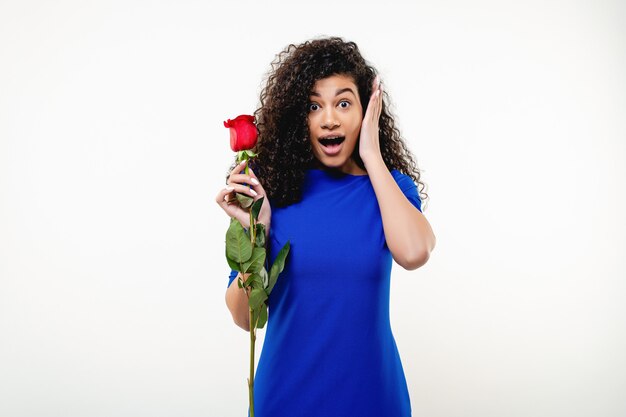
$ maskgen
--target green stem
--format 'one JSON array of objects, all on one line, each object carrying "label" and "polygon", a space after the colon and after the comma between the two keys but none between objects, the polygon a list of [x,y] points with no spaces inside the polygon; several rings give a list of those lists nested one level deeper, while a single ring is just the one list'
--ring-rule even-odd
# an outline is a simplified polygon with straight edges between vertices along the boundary
[{"label": "green stem", "polygon": [[[256,324],[253,320],[254,313],[252,309],[249,309],[250,341],[250,376],[248,380],[249,390],[249,405],[250,417],[254,417],[254,374],[255,352],[255,343],[256,337],[255,332]],[[251,243],[254,248],[256,233],[256,229],[252,212],[250,210],[250,233]],[[245,169],[245,175],[250,175],[247,163]]]},{"label": "green stem", "polygon": [[249,401],[250,417],[254,417],[254,367],[255,357],[254,353],[255,349],[255,343],[256,337],[254,329],[256,323],[253,323],[253,312],[250,308],[249,318],[250,316],[250,377],[248,381],[249,383]]}]

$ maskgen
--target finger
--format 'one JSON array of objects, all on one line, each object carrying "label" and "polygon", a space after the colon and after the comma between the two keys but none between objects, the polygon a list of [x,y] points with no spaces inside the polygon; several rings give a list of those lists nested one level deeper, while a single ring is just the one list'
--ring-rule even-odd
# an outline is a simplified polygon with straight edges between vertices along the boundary
[{"label": "finger", "polygon": [[230,197],[229,194],[226,194],[224,199],[218,201],[219,206],[232,218],[238,217],[243,214],[243,215],[247,215],[240,206],[237,201],[236,197]]},{"label": "finger", "polygon": [[378,76],[378,82],[376,94],[376,111],[374,116],[374,120],[377,124],[378,123],[382,109],[383,95],[383,91],[382,82]]},{"label": "finger", "polygon": [[249,175],[254,178],[258,180],[258,179],[254,173],[252,169],[252,168],[249,167]]},{"label": "finger", "polygon": [[257,185],[257,190],[259,189],[264,191],[264,189],[261,183],[261,182],[252,169],[253,168],[249,168],[249,175],[253,178],[259,182],[259,184],[255,184],[256,187]]},{"label": "finger", "polygon": [[380,115],[382,111],[383,97],[383,86],[381,81],[379,88],[378,104],[377,108],[378,110],[376,119],[378,120],[380,119]]},{"label": "finger", "polygon": [[227,186],[219,191],[216,197],[216,202],[221,205],[222,204],[230,199],[230,196],[234,190],[235,189],[231,186]]},{"label": "finger", "polygon": [[266,194],[263,186],[262,185],[260,181],[252,169],[253,168],[249,168],[249,174],[250,176],[260,182],[258,183],[260,184],[254,184],[254,187],[257,192],[260,192],[258,193],[264,195]]},{"label": "finger", "polygon": [[[370,99],[370,103],[372,108],[372,112],[370,114],[370,120],[373,122],[377,122],[379,117],[379,109],[381,101],[380,96],[382,92],[380,91],[381,85],[380,75],[377,75],[372,83],[372,95]],[[368,104],[368,108],[370,107]]]},{"label": "finger", "polygon": [[379,96],[379,90],[376,90],[372,95],[368,108],[369,118],[370,122],[375,123],[378,121],[377,115],[378,111],[379,101],[380,103]]},{"label": "finger", "polygon": [[364,117],[364,120],[374,120],[375,107],[376,101],[376,92],[377,91],[373,90],[368,103]]},{"label": "finger", "polygon": [[[251,168],[248,166],[248,175],[242,173],[249,160],[245,160],[232,171],[227,182],[229,186],[239,185],[243,184],[246,189],[252,189],[256,194],[256,196],[253,192],[245,191],[249,194],[252,195],[255,201],[261,197],[266,195],[266,193],[258,178]],[[223,197],[232,199],[231,197]]]},{"label": "finger", "polygon": [[250,187],[255,190],[257,194],[263,195],[265,192],[259,181],[254,176],[242,174],[234,174],[229,178],[228,185],[233,186],[237,184],[246,187]]},{"label": "finger", "polygon": [[228,184],[230,185],[223,190],[227,190],[230,186],[233,190],[228,191],[228,193],[237,192],[237,193],[246,194],[250,195],[252,197],[256,197],[260,194],[252,188],[239,184],[235,183]]},{"label": "finger", "polygon": [[236,165],[235,168],[231,171],[230,176],[232,176],[233,174],[237,174],[240,173],[245,167],[246,162],[247,164],[247,160],[245,160]]},{"label": "finger", "polygon": [[[246,165],[248,162],[248,160],[244,160],[239,163],[231,172],[227,180],[227,185],[229,185],[234,182],[236,182],[235,178],[240,175],[245,175],[245,169]],[[250,182],[249,178],[247,182]]]}]

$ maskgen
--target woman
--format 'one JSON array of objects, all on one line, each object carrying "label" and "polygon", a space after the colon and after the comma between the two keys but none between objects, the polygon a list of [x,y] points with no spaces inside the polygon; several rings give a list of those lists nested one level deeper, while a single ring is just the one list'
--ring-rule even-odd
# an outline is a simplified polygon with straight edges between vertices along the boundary
[{"label": "woman", "polygon": [[[334,37],[308,41],[298,46],[290,45],[278,55],[261,96],[261,106],[255,113],[259,134],[256,151],[259,155],[250,165],[250,176],[243,174],[244,165],[233,167],[227,178],[228,187],[218,193],[216,200],[226,213],[247,227],[250,217],[234,200],[234,192],[247,194],[256,199],[266,196],[258,219],[268,229],[269,255],[271,262],[287,240],[292,245],[285,267],[268,299],[269,316],[264,344],[255,376],[255,413],[257,417],[305,416],[328,417],[350,416],[403,417],[412,415],[405,377],[389,321],[389,298],[391,258],[407,270],[414,270],[426,263],[435,245],[435,236],[421,209],[421,202],[416,183],[422,185],[419,172],[383,102],[384,92],[374,69],[362,57],[356,44]],[[225,299],[235,323],[244,329],[249,330],[247,299],[243,290],[231,284],[238,276],[232,270]]]}]

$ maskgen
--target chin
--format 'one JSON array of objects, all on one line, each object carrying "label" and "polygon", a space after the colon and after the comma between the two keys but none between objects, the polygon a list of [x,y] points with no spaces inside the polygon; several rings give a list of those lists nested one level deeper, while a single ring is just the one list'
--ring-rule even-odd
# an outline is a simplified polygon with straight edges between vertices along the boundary
[{"label": "chin", "polygon": [[348,163],[349,158],[347,157],[330,157],[326,155],[322,154],[317,156],[318,161],[323,165],[329,168],[339,168],[343,166],[347,163]]}]

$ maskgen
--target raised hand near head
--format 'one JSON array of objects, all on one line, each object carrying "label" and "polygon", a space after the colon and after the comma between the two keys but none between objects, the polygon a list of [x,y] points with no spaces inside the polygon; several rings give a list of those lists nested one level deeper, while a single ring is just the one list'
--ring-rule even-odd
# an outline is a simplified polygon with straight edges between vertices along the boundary
[{"label": "raised hand near head", "polygon": [[365,115],[361,127],[359,149],[359,155],[363,161],[372,158],[382,158],[380,149],[379,134],[379,121],[382,109],[383,96],[382,91],[382,86],[379,75],[374,80],[372,86],[372,94],[370,97]]}]

